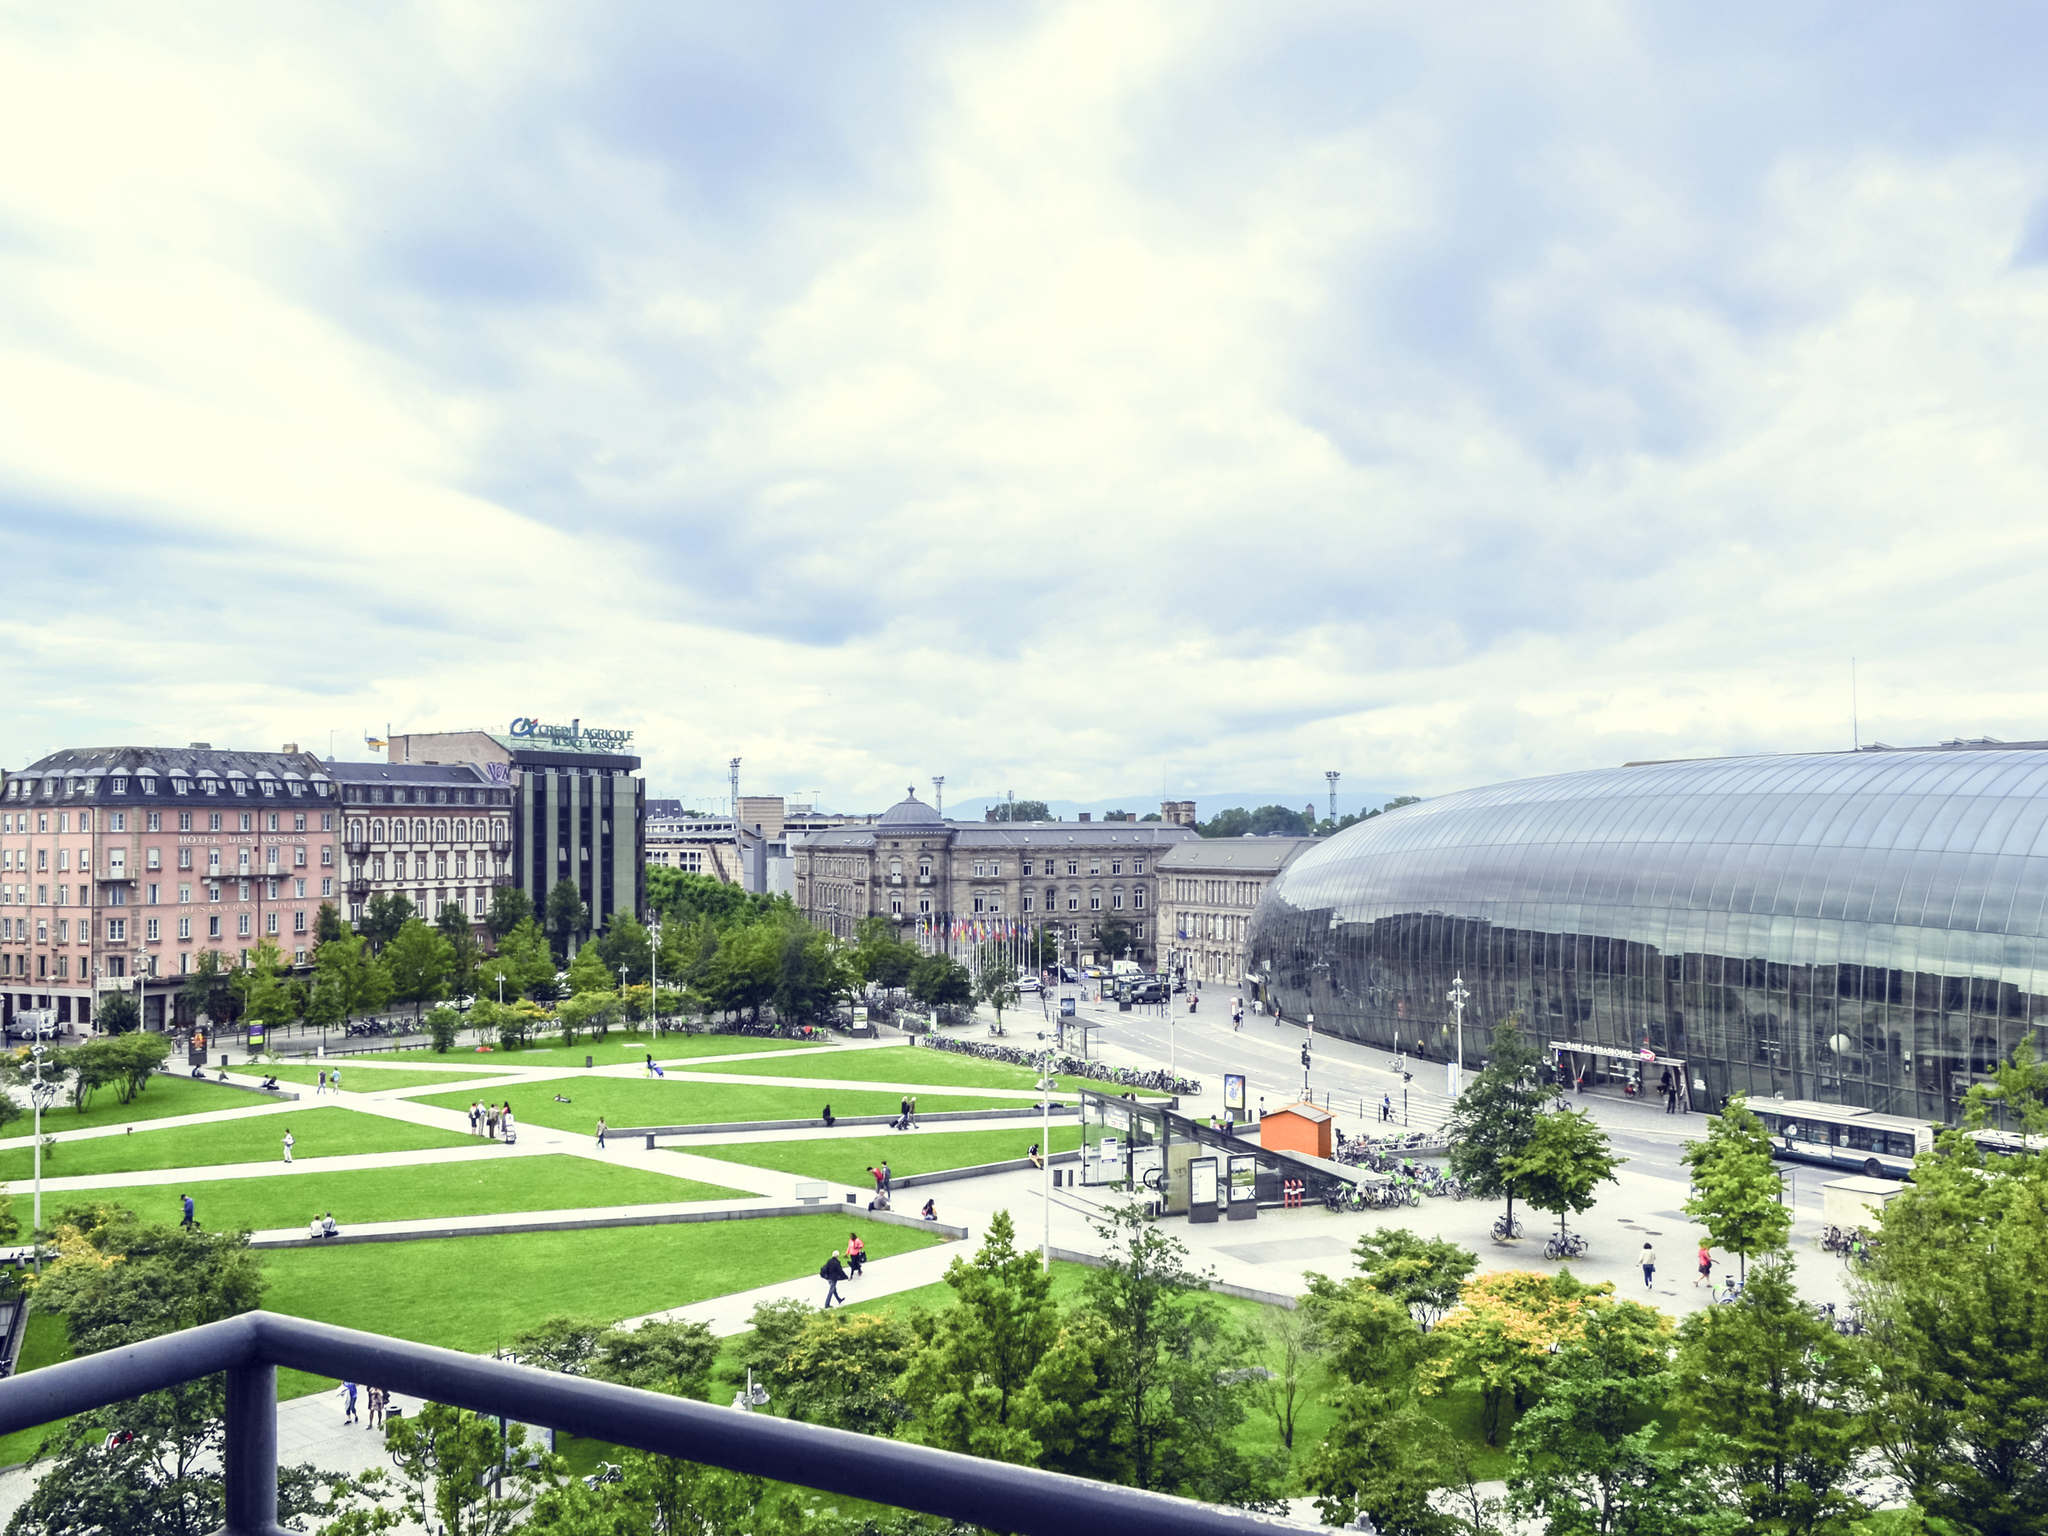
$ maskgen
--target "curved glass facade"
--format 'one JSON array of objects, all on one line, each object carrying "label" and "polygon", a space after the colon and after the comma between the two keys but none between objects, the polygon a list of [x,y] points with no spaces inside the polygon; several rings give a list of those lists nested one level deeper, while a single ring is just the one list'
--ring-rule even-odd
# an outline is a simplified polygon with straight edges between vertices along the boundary
[{"label": "curved glass facade", "polygon": [[1472,789],[1362,822],[1299,857],[1276,881],[1252,920],[1251,966],[1290,1018],[1313,1012],[1317,1029],[1442,1060],[1455,1052],[1447,993],[1456,974],[1466,981],[1465,1057],[1478,1060],[1497,1020],[1515,1015],[1539,1047],[1560,1041],[1681,1058],[1704,1087],[1693,1107],[1714,1108],[1732,1092],[1834,1101],[1938,1120],[1953,1118],[1962,1093],[2048,1014],[2048,750],[1986,748],[1704,760],[1591,771]]}]

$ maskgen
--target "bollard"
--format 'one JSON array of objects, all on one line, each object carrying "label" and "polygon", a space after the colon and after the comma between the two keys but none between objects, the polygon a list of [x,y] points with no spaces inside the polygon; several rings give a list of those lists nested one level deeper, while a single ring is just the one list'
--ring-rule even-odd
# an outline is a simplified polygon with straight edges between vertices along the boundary
[{"label": "bollard", "polygon": [[594,1067],[594,1059],[592,1055],[586,1054],[585,1065],[587,1069]]},{"label": "bollard", "polygon": [[645,1137],[647,1150],[656,1150],[655,1136],[650,1133]]}]

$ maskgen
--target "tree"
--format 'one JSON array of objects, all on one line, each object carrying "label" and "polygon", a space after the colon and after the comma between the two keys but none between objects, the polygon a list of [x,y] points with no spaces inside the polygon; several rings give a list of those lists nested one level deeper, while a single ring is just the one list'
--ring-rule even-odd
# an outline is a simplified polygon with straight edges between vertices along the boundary
[{"label": "tree", "polygon": [[133,995],[125,992],[102,993],[98,1003],[95,1021],[99,1030],[110,1035],[121,1035],[137,1029],[140,1021],[140,1012]]},{"label": "tree", "polygon": [[394,987],[387,963],[371,953],[367,941],[344,924],[340,936],[321,945],[315,952],[313,977],[306,1015],[309,1021],[329,1026],[378,1012],[389,1002]]},{"label": "tree", "polygon": [[[2048,1303],[2048,1155],[2036,1150],[1984,1162],[1964,1132],[1950,1131],[1915,1162],[1913,1177],[1884,1207],[1876,1256],[1855,1290],[1879,1347],[1870,1353],[1875,1372],[1869,1426],[1889,1465],[1927,1515],[1967,1532],[2007,1536],[2048,1527]],[[1973,1091],[1974,1109],[1988,1098]]]},{"label": "tree", "polygon": [[418,1413],[390,1422],[385,1443],[399,1474],[406,1512],[417,1526],[445,1531],[445,1536],[507,1536],[518,1527],[539,1493],[560,1478],[564,1465],[554,1453],[526,1454],[526,1426],[512,1422],[502,1432],[497,1419],[436,1403],[426,1403]]},{"label": "tree", "polygon": [[509,884],[500,884],[493,888],[486,926],[494,940],[501,940],[521,924],[533,919],[534,912],[532,900],[522,888]]},{"label": "tree", "polygon": [[555,995],[557,967],[537,924],[528,917],[500,939],[496,956],[479,968],[478,995],[497,999],[497,979],[503,977],[507,1001],[522,996],[551,1000]]},{"label": "tree", "polygon": [[1527,1205],[1558,1215],[1560,1233],[1564,1233],[1567,1214],[1581,1214],[1595,1204],[1594,1191],[1600,1184],[1615,1182],[1614,1171],[1621,1162],[1604,1133],[1583,1111],[1563,1110],[1538,1115],[1534,1136],[1523,1150],[1503,1167],[1511,1187],[1519,1189]]},{"label": "tree", "polygon": [[777,1365],[775,1401],[789,1418],[867,1434],[884,1434],[901,1423],[906,1407],[896,1385],[916,1352],[919,1341],[910,1326],[897,1312],[865,1313],[827,1310],[809,1313]]},{"label": "tree", "polygon": [[242,998],[242,1013],[252,1024],[281,1025],[296,1019],[303,1010],[303,1004],[296,999],[281,952],[273,940],[264,938],[246,963],[234,972],[230,982]]},{"label": "tree", "polygon": [[449,976],[453,965],[452,950],[446,939],[418,919],[408,919],[379,957],[389,969],[394,999],[414,1004],[416,1020],[425,1004],[447,996]]},{"label": "tree", "polygon": [[1014,967],[1005,961],[995,961],[984,965],[975,981],[975,993],[977,1001],[992,1008],[996,1014],[997,1028],[1001,1029],[1002,1014],[1005,1008],[1016,1006],[1021,996],[1017,973]]},{"label": "tree", "polygon": [[1268,804],[1249,812],[1240,807],[1222,811],[1205,823],[1198,823],[1196,830],[1204,838],[1255,836],[1306,836],[1311,829],[1312,817],[1276,804]]},{"label": "tree", "polygon": [[480,958],[480,951],[471,922],[458,902],[448,902],[443,905],[435,926],[440,935],[449,944],[451,960],[448,981],[451,994],[458,1002],[474,995],[476,973]]},{"label": "tree", "polygon": [[365,907],[359,930],[369,942],[373,953],[380,953],[416,915],[412,902],[400,892],[372,894]]},{"label": "tree", "polygon": [[101,1087],[113,1085],[121,1104],[132,1103],[168,1059],[172,1043],[160,1034],[133,1033],[121,1036],[86,1040],[75,1046],[55,1052],[51,1064],[61,1073],[68,1073],[71,1103],[81,1114],[87,1108],[94,1093]]},{"label": "tree", "polygon": [[718,1352],[718,1342],[706,1324],[685,1320],[644,1322],[635,1328],[611,1328],[600,1335],[590,1373],[596,1378],[640,1389],[693,1398],[702,1395]]},{"label": "tree", "polygon": [[462,1025],[462,1016],[456,1009],[443,1005],[435,1008],[427,1014],[424,1022],[435,1052],[444,1054],[452,1049]]},{"label": "tree", "polygon": [[609,972],[615,977],[625,969],[627,984],[649,980],[653,947],[649,931],[630,913],[615,914],[604,934],[598,940],[599,952]]},{"label": "tree", "polygon": [[315,947],[340,937],[344,926],[338,911],[332,901],[322,901],[316,913],[314,928]]},{"label": "tree", "polygon": [[1291,1452],[1294,1446],[1298,1414],[1306,1394],[1306,1367],[1308,1354],[1304,1324],[1297,1312],[1275,1307],[1263,1318],[1259,1331],[1260,1352],[1267,1360],[1279,1362],[1266,1377],[1254,1383],[1254,1392],[1273,1421],[1281,1446]]},{"label": "tree", "polygon": [[788,1024],[828,1022],[839,999],[851,990],[852,981],[833,940],[828,934],[791,915],[779,915],[759,925],[767,930],[767,941],[772,945],[774,970],[771,996],[779,1021]]},{"label": "tree", "polygon": [[507,1348],[522,1363],[540,1369],[571,1375],[588,1375],[598,1355],[599,1340],[606,1332],[606,1324],[569,1315],[554,1315],[508,1340]]},{"label": "tree", "polygon": [[1188,1269],[1184,1245],[1152,1222],[1137,1202],[1110,1206],[1094,1225],[1104,1247],[1102,1267],[1088,1270],[1081,1282],[1082,1302],[1105,1324],[1111,1370],[1107,1391],[1114,1414],[1114,1441],[1128,1467],[1127,1481],[1137,1487],[1225,1503],[1243,1503],[1261,1495],[1267,1470],[1250,1462],[1236,1446],[1234,1433],[1245,1415],[1242,1395],[1226,1378],[1238,1345],[1207,1290],[1208,1276]]},{"label": "tree", "polygon": [[1459,1455],[1458,1442],[1418,1399],[1410,1378],[1373,1383],[1346,1383],[1333,1394],[1334,1425],[1304,1464],[1303,1484],[1327,1525],[1351,1525],[1363,1514],[1383,1536],[1453,1536],[1481,1528],[1477,1521],[1466,1522],[1438,1510],[1438,1492],[1461,1477],[1471,1488],[1470,1459]]},{"label": "tree", "polygon": [[1424,1331],[1433,1327],[1459,1300],[1464,1285],[1476,1262],[1476,1254],[1446,1240],[1421,1237],[1406,1228],[1383,1228],[1369,1231],[1354,1244],[1353,1253],[1361,1276],[1367,1286],[1401,1304]]},{"label": "tree", "polygon": [[888,921],[880,917],[871,917],[860,923],[850,961],[854,974],[863,982],[892,992],[905,986],[919,957],[916,947],[897,939]]},{"label": "tree", "polygon": [[970,1006],[973,1001],[973,985],[971,976],[960,963],[943,954],[931,954],[920,959],[912,970],[908,989],[914,998],[928,1007],[955,1006]]},{"label": "tree", "polygon": [[1738,1255],[1740,1273],[1746,1278],[1747,1257],[1784,1250],[1793,1216],[1782,1197],[1782,1186],[1774,1168],[1768,1135],[1760,1119],[1736,1095],[1710,1123],[1705,1141],[1687,1143],[1681,1158],[1690,1170],[1694,1189],[1683,1210],[1706,1227],[1713,1246]]},{"label": "tree", "polygon": [[992,804],[985,811],[985,822],[1043,822],[1055,820],[1047,803],[1041,800],[1023,799]]},{"label": "tree", "polygon": [[819,1529],[810,1509],[800,1506],[794,1489],[682,1459],[626,1450],[621,1457],[621,1481],[594,1489],[575,1477],[539,1495],[520,1536],[639,1536],[646,1532],[690,1532],[694,1536],[786,1536]]},{"label": "tree", "polygon": [[578,939],[589,927],[589,910],[574,882],[565,877],[557,882],[550,892],[546,903],[545,927],[558,963],[566,959]]},{"label": "tree", "polygon": [[1660,1446],[1656,1414],[1666,1407],[1672,1388],[1670,1321],[1654,1309],[1630,1302],[1610,1302],[1587,1309],[1579,1335],[1562,1342],[1543,1396],[1517,1423],[1510,1446],[1509,1508],[1518,1515],[1542,1519],[1549,1536],[1660,1536],[1670,1533],[1733,1533],[1744,1527],[1739,1514],[1720,1505],[1697,1455]]},{"label": "tree", "polygon": [[1748,1529],[1794,1536],[1846,1536],[1863,1510],[1847,1486],[1870,1439],[1854,1398],[1868,1369],[1858,1348],[1802,1302],[1793,1283],[1791,1260],[1762,1263],[1734,1304],[1709,1306],[1693,1314],[1681,1325],[1674,1404],[1681,1409],[1695,1443],[1715,1462],[1725,1501],[1742,1508]]},{"label": "tree", "polygon": [[596,940],[583,943],[568,967],[568,985],[572,996],[592,992],[614,992],[620,983],[617,973],[609,969]]},{"label": "tree", "polygon": [[1096,942],[1100,952],[1114,959],[1127,958],[1134,946],[1135,942],[1134,932],[1130,924],[1120,917],[1109,917],[1097,927]]},{"label": "tree", "polygon": [[241,996],[232,984],[233,968],[228,965],[219,951],[207,949],[199,954],[190,972],[181,984],[178,996],[180,1003],[189,1013],[204,1015],[207,1020],[217,1026],[230,1027],[241,1017]]},{"label": "tree", "polygon": [[[81,1414],[55,1427],[43,1446],[56,1460],[9,1525],[10,1536],[63,1536],[82,1531],[172,1533],[217,1531],[225,1520],[218,1464],[223,1446],[224,1377],[212,1375]],[[62,1316],[73,1354],[84,1355],[132,1346],[149,1338],[238,1315],[261,1304],[264,1275],[243,1234],[212,1233],[143,1224],[118,1206],[90,1205],[70,1210],[54,1235],[56,1258],[35,1286],[37,1308]],[[288,1520],[336,1514],[357,1490],[355,1480],[302,1466],[279,1469],[279,1513]]]},{"label": "tree", "polygon": [[1497,1444],[1505,1409],[1522,1410],[1540,1394],[1552,1356],[1582,1331],[1588,1308],[1611,1295],[1610,1285],[1588,1286],[1565,1270],[1549,1275],[1520,1271],[1497,1271],[1481,1275],[1466,1283],[1459,1305],[1450,1312],[1435,1331],[1435,1350],[1420,1368],[1426,1393],[1457,1385],[1469,1386],[1481,1395],[1482,1431],[1488,1444]]},{"label": "tree", "polygon": [[1020,1421],[1018,1402],[1053,1343],[1059,1325],[1049,1277],[1035,1254],[1017,1249],[1013,1222],[1007,1211],[995,1212],[981,1245],[971,1261],[955,1257],[944,1277],[958,1304],[932,1317],[929,1335],[905,1372],[898,1389],[915,1414],[918,1438],[940,1448],[1026,1465],[1035,1464],[1041,1447]]},{"label": "tree", "polygon": [[1454,1174],[1484,1197],[1506,1196],[1506,1216],[1512,1222],[1515,1192],[1513,1166],[1533,1142],[1549,1092],[1538,1080],[1539,1054],[1523,1037],[1516,1021],[1508,1018],[1495,1027],[1488,1061],[1455,1102],[1447,1127],[1450,1140],[1450,1161]]}]

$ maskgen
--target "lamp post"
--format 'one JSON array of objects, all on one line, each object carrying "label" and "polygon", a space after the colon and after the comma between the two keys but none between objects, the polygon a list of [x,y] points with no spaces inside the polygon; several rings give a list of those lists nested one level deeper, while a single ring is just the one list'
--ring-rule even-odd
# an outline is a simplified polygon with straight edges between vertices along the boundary
[{"label": "lamp post", "polygon": [[36,1274],[40,1274],[41,1186],[42,1142],[41,1119],[44,1110],[54,1101],[57,1086],[41,1077],[47,1048],[39,1041],[31,1048],[35,1077],[30,1090],[34,1116],[34,1184],[32,1241]]},{"label": "lamp post", "polygon": [[1041,1054],[1041,1082],[1042,1128],[1041,1151],[1042,1197],[1044,1218],[1042,1260],[1044,1271],[1049,1273],[1050,1265],[1051,1157],[1050,1134],[1050,1097],[1053,1090],[1052,1054],[1048,1051]]},{"label": "lamp post", "polygon": [[656,1034],[660,1034],[660,1023],[658,1003],[658,952],[661,929],[659,917],[651,919],[648,930],[650,938],[650,1019]]},{"label": "lamp post", "polygon": [[1447,1064],[1447,1092],[1454,1102],[1462,1091],[1463,1065],[1463,1044],[1462,1015],[1470,995],[1459,974],[1454,976],[1453,986],[1445,995],[1453,1010],[1456,1045],[1454,1060]]}]

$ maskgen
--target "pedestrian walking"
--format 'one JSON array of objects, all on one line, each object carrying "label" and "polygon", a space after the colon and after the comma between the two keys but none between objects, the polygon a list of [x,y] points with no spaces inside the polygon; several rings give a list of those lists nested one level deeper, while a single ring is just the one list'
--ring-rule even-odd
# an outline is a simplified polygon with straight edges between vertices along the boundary
[{"label": "pedestrian walking", "polygon": [[188,1230],[196,1229],[195,1212],[195,1203],[193,1197],[187,1193],[181,1196],[182,1210],[182,1217],[181,1228]]},{"label": "pedestrian walking", "polygon": [[341,1384],[340,1390],[344,1400],[345,1412],[344,1423],[358,1423],[358,1385],[352,1381],[346,1381]]},{"label": "pedestrian walking", "polygon": [[381,1428],[385,1426],[385,1412],[388,1401],[388,1390],[378,1386],[371,1386],[367,1392],[368,1427]]},{"label": "pedestrian walking", "polygon": [[849,1234],[847,1250],[849,1269],[849,1278],[860,1278],[863,1269],[865,1254],[865,1244],[856,1231]]},{"label": "pedestrian walking", "polygon": [[821,1268],[820,1277],[826,1280],[828,1288],[823,1307],[827,1309],[836,1302],[844,1304],[838,1292],[838,1283],[848,1277],[839,1252],[835,1250],[831,1256]]},{"label": "pedestrian walking", "polygon": [[331,1091],[338,1095],[341,1090],[341,1069],[337,1067],[331,1070],[329,1079]]},{"label": "pedestrian walking", "polygon": [[654,1076],[655,1066],[654,1061],[650,1052],[645,1054],[645,1074],[650,1077]]},{"label": "pedestrian walking", "polygon": [[604,1150],[606,1146],[606,1139],[607,1127],[605,1119],[600,1114],[596,1123],[596,1144],[598,1149]]},{"label": "pedestrian walking", "polygon": [[1709,1247],[1703,1243],[1698,1250],[1698,1273],[1695,1283],[1696,1287],[1704,1281],[1711,1287],[1711,1272],[1713,1261]]},{"label": "pedestrian walking", "polygon": [[326,1069],[321,1069],[318,1074],[316,1089],[316,1096],[325,1094],[328,1081],[328,1075]]},{"label": "pedestrian walking", "polygon": [[1383,1095],[1380,1118],[1384,1122],[1389,1122],[1393,1119],[1390,1095]]},{"label": "pedestrian walking", "polygon": [[1654,1246],[1646,1239],[1640,1250],[1639,1260],[1643,1273],[1646,1290],[1653,1286],[1656,1261]]},{"label": "pedestrian walking", "polygon": [[1263,1096],[1260,1096],[1258,1104],[1258,1119],[1262,1121],[1266,1113]]},{"label": "pedestrian walking", "polygon": [[891,1171],[888,1163],[885,1158],[881,1165],[880,1171],[881,1175],[880,1184],[881,1192],[886,1196],[890,1194],[892,1178]]},{"label": "pedestrian walking", "polygon": [[295,1140],[288,1127],[282,1136],[283,1161],[288,1164],[293,1162],[293,1151],[295,1144]]}]

